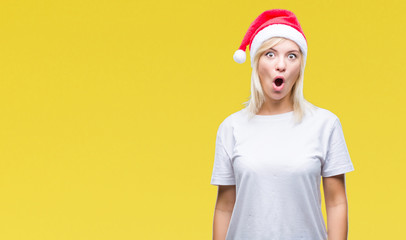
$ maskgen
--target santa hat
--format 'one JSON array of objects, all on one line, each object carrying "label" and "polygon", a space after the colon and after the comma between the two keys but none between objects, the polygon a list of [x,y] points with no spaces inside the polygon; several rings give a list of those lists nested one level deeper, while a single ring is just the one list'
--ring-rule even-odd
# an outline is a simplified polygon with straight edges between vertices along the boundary
[{"label": "santa hat", "polygon": [[238,50],[234,54],[233,58],[238,63],[243,63],[246,59],[246,55],[245,51],[248,44],[249,44],[251,67],[253,67],[253,60],[256,52],[263,42],[273,37],[283,37],[294,41],[301,49],[304,59],[304,63],[306,63],[307,51],[307,41],[299,23],[295,15],[290,11],[282,9],[271,9],[273,10],[268,10],[259,15],[250,25]]}]

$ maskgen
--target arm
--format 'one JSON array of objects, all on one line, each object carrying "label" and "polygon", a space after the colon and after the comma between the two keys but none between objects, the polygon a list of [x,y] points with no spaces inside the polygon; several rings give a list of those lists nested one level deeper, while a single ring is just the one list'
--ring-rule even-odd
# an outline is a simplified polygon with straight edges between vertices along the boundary
[{"label": "arm", "polygon": [[231,217],[235,202],[236,196],[236,190],[235,185],[222,185],[218,187],[218,192],[216,204],[215,209],[213,224],[213,240],[225,240],[226,235]]},{"label": "arm", "polygon": [[327,216],[328,240],[347,240],[348,228],[348,210],[346,194],[345,185],[345,174],[342,174],[334,176],[328,177],[323,177],[323,187],[325,196],[325,200]]}]

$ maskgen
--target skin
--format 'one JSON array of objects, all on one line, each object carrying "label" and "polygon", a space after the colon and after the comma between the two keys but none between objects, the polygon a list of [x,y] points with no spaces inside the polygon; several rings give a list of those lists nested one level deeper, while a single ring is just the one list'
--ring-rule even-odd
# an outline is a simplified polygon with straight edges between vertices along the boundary
[{"label": "skin", "polygon": [[348,206],[345,187],[345,174],[342,174],[334,176],[328,177],[323,177],[323,185],[325,200],[326,210],[327,214],[327,218],[328,240],[347,240],[348,236]]},{"label": "skin", "polygon": [[218,191],[213,222],[213,240],[225,240],[232,213],[234,206],[236,198],[236,185],[218,185]]},{"label": "skin", "polygon": [[[272,48],[267,50],[260,58],[258,64],[258,73],[265,96],[265,102],[257,115],[270,115],[283,113],[293,111],[293,103],[291,94],[291,90],[299,76],[300,72],[300,60],[301,56],[298,45],[294,42],[290,40],[284,40]],[[328,177],[323,177],[323,187],[325,199],[327,218],[328,240],[346,240],[348,231],[348,208],[345,187],[345,174]],[[224,240],[226,235],[234,206],[236,198],[236,190],[235,185],[224,186],[218,186],[218,190],[213,223],[213,240]],[[272,84],[274,77],[281,75],[285,77],[285,87],[279,92],[274,90]]]},{"label": "skin", "polygon": [[[259,59],[258,64],[258,73],[265,97],[265,101],[258,113],[258,115],[270,115],[283,113],[293,111],[293,103],[291,94],[291,90],[299,76],[300,72],[300,66],[301,56],[298,45],[294,42],[286,39],[263,53]],[[285,77],[285,85],[281,91],[274,90],[272,85],[274,77],[281,75]]]}]

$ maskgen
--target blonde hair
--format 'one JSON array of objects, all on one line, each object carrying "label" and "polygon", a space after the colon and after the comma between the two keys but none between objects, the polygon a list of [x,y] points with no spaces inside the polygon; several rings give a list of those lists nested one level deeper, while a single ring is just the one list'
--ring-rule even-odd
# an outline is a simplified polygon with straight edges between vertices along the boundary
[{"label": "blonde hair", "polygon": [[[279,37],[273,37],[263,42],[257,51],[254,57],[252,72],[251,77],[251,93],[250,97],[248,101],[243,103],[250,114],[251,118],[255,116],[258,112],[265,101],[264,93],[263,92],[258,73],[258,63],[259,59],[264,52],[268,49],[272,47],[285,40],[287,38]],[[303,95],[303,88],[304,70],[305,68],[303,55],[299,47],[300,54],[302,55],[301,60],[301,66],[299,76],[291,90],[292,99],[293,97],[294,119],[295,123],[298,123],[302,121],[303,117],[306,113],[316,109],[316,107],[305,99]]]}]

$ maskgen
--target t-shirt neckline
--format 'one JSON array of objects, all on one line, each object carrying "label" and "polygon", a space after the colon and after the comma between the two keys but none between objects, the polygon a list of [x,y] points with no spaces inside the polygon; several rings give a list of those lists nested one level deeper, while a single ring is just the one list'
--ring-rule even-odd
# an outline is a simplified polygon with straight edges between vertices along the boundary
[{"label": "t-shirt neckline", "polygon": [[278,114],[266,115],[255,115],[254,118],[259,119],[269,120],[278,119],[288,119],[293,115],[294,111],[293,110],[288,112]]}]

